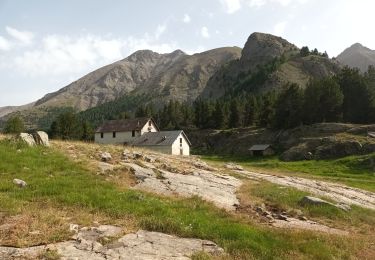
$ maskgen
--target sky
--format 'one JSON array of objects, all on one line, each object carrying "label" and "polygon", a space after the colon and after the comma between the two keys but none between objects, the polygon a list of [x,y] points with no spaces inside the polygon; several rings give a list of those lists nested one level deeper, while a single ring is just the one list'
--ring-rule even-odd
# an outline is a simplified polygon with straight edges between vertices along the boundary
[{"label": "sky", "polygon": [[0,106],[21,105],[37,100],[46,94],[57,90],[98,68],[126,57],[138,49],[149,49],[161,53],[165,53],[180,49],[189,54],[226,46],[236,46],[243,47],[250,34],[254,32],[270,33],[284,38],[300,47],[305,46],[316,48],[322,52],[327,51],[330,57],[335,56],[354,43],[359,42],[371,49],[375,49],[374,17],[375,1],[371,0],[177,0],[24,0],[0,0]]}]

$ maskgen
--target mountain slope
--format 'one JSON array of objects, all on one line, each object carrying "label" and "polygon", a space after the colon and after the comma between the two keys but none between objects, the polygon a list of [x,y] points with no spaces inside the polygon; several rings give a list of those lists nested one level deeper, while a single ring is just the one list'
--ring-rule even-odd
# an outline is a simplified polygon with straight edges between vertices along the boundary
[{"label": "mountain slope", "polygon": [[337,60],[341,62],[343,64],[353,68],[359,68],[362,72],[366,72],[368,68],[369,65],[375,66],[375,50],[372,50],[364,46],[359,43],[355,43],[357,44],[354,44],[350,47],[346,49],[340,54],[337,56]]},{"label": "mountain slope", "polygon": [[216,72],[207,84],[207,86],[202,94],[202,98],[216,98],[221,96],[228,92],[238,91],[259,92],[265,92],[273,89],[277,89],[289,82],[298,84],[304,87],[311,78],[320,78],[334,74],[339,71],[339,63],[320,55],[309,55],[303,58],[299,53],[299,49],[294,45],[282,38],[268,34],[260,33],[252,33],[248,39],[242,51],[241,59],[231,62]]},{"label": "mountain slope", "polygon": [[99,69],[89,74],[58,91],[47,95],[36,102],[36,106],[71,106],[80,111],[85,110],[115,99],[124,95],[132,93],[132,95],[148,93],[151,96],[160,98],[163,100],[176,99],[182,101],[193,101],[200,93],[205,86],[208,79],[222,64],[239,57],[241,49],[236,47],[230,48],[222,48],[192,55],[188,55],[179,50],[173,52],[168,54],[160,54],[147,50],[137,51],[125,59],[114,63]]}]

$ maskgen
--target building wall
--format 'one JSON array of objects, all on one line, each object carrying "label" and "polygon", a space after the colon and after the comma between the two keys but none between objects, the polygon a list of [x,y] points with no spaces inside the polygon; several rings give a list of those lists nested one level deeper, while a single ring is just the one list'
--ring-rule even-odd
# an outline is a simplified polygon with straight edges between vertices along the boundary
[{"label": "building wall", "polygon": [[[141,135],[145,134],[143,133],[152,132],[156,132],[158,131],[155,125],[152,120],[149,120],[143,127],[141,130]],[[149,124],[151,121],[151,127]]]},{"label": "building wall", "polygon": [[131,131],[129,132],[116,132],[116,136],[117,137],[113,138],[113,132],[109,132],[103,133],[103,138],[101,138],[101,133],[95,133],[95,141],[96,143],[105,144],[122,144],[130,142],[134,140],[135,138],[140,136],[140,132],[138,131],[137,130],[134,137],[132,137],[132,133]]},{"label": "building wall", "polygon": [[[188,143],[183,134],[180,134],[177,139],[173,142],[172,147],[172,154],[177,155],[181,155],[181,148],[182,150],[182,155],[189,156],[190,154],[190,147]],[[182,138],[182,145],[180,142],[180,138]]]}]

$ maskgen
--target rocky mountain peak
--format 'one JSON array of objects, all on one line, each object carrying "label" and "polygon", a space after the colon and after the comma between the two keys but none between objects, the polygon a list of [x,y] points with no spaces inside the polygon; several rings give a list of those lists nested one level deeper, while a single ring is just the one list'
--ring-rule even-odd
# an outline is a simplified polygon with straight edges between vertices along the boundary
[{"label": "rocky mountain peak", "polygon": [[358,68],[363,72],[367,71],[368,67],[368,66],[373,65],[374,67],[375,63],[375,50],[372,50],[366,47],[359,43],[356,43],[351,46],[343,51],[342,53],[337,56],[337,60],[343,64],[349,66],[349,67]]},{"label": "rocky mountain peak", "polygon": [[138,50],[126,58],[127,61],[131,61],[134,62],[142,60],[148,61],[146,60],[152,60],[160,57],[161,54],[154,52],[150,50]]},{"label": "rocky mountain peak", "polygon": [[255,32],[250,35],[242,51],[241,64],[247,67],[255,67],[258,65],[262,65],[269,62],[275,58],[283,55],[284,53],[298,49],[296,46],[290,43],[286,40],[280,37],[269,34]]}]

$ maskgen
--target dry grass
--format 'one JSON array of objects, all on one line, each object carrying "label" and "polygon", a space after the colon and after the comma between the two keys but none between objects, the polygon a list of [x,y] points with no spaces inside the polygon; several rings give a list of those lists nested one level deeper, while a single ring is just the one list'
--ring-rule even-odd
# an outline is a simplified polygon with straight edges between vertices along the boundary
[{"label": "dry grass", "polygon": [[69,230],[70,224],[77,224],[80,226],[97,226],[101,224],[108,224],[122,226],[124,234],[136,231],[139,228],[136,223],[136,220],[128,215],[118,218],[106,215],[97,211],[91,212],[81,208],[75,207],[64,207],[48,203],[30,203],[25,207],[21,208],[16,214],[3,214],[0,218],[0,245],[22,247],[40,245],[68,240],[73,235]]}]

